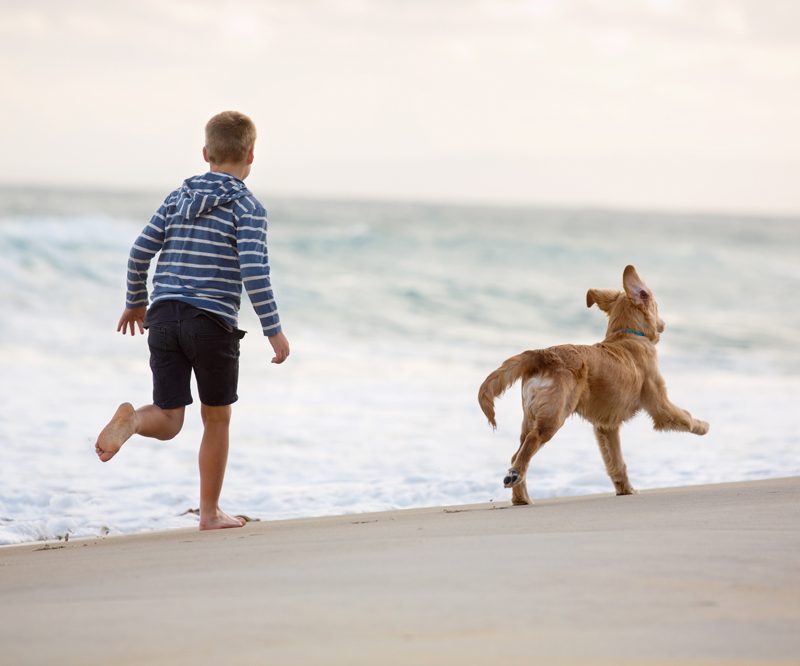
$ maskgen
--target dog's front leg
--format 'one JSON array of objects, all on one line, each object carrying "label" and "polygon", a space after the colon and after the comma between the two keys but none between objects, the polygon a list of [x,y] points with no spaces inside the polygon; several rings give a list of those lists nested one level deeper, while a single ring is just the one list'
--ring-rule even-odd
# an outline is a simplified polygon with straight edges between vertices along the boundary
[{"label": "dog's front leg", "polygon": [[709,430],[709,423],[696,419],[687,411],[675,405],[668,399],[665,384],[662,377],[658,376],[646,382],[643,394],[643,406],[650,415],[656,430],[664,430],[685,431],[704,436]]},{"label": "dog's front leg", "polygon": [[628,495],[636,493],[628,478],[626,465],[622,456],[619,433],[619,428],[594,426],[594,431],[608,474],[614,485],[617,495]]}]

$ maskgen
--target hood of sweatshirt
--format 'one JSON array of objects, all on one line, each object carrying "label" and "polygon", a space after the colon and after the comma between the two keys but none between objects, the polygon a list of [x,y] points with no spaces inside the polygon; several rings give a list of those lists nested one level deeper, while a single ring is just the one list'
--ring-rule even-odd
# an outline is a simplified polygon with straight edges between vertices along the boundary
[{"label": "hood of sweatshirt", "polygon": [[208,172],[202,175],[193,177],[184,181],[179,191],[176,206],[178,214],[188,221],[192,220],[203,214],[208,214],[216,208],[223,206],[235,200],[250,195],[249,191],[243,182],[235,177],[226,173],[216,172]]}]

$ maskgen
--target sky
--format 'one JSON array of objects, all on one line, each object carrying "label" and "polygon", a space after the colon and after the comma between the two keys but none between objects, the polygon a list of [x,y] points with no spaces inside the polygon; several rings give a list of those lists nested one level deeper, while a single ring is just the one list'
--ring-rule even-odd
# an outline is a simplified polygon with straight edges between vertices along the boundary
[{"label": "sky", "polygon": [[275,0],[260,2],[216,0],[0,1],[0,122],[3,150],[0,183],[96,188],[172,190],[183,178],[202,171],[203,124],[224,108],[245,111],[257,124],[256,160],[248,184],[262,198],[290,195],[797,214],[800,210],[800,1],[780,0]]}]

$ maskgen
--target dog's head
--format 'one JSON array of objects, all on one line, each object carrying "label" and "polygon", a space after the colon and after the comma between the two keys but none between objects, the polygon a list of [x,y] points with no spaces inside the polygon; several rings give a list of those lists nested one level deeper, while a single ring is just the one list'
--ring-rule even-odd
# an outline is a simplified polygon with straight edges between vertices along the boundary
[{"label": "dog's head", "polygon": [[619,330],[626,329],[642,332],[647,338],[656,343],[665,327],[665,323],[658,315],[658,307],[651,291],[640,278],[632,265],[628,265],[625,269],[623,275],[623,283],[624,291],[620,291],[605,289],[590,289],[587,293],[587,308],[595,304],[609,316],[608,334]]}]

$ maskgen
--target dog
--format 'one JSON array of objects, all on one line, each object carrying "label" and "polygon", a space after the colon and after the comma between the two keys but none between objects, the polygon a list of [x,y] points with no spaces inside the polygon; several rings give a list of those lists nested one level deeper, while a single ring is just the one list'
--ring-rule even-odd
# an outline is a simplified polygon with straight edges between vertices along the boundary
[{"label": "dog", "polygon": [[511,459],[511,465],[504,479],[504,486],[512,489],[512,502],[516,505],[530,504],[526,476],[531,457],[561,429],[568,416],[576,413],[591,423],[609,476],[618,495],[634,494],[620,447],[619,426],[643,409],[651,416],[655,430],[685,431],[704,436],[709,430],[708,423],[696,419],[687,411],[676,406],[668,399],[666,386],[657,366],[656,346],[665,327],[652,293],[630,264],[623,272],[623,291],[608,289],[589,289],[586,298],[587,308],[595,305],[609,316],[605,340],[594,345],[561,345],[545,349],[525,351],[508,359],[485,379],[478,392],[479,405],[491,425],[496,428],[494,400],[519,379],[522,383],[523,422],[519,448]]}]

